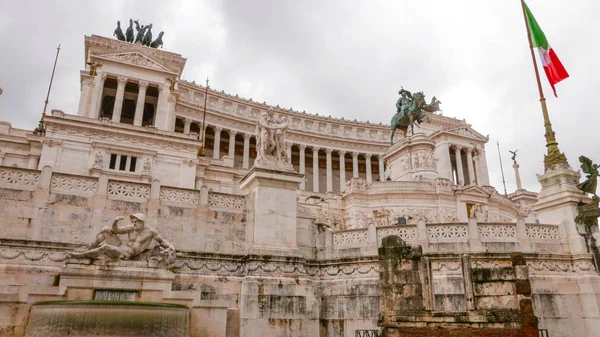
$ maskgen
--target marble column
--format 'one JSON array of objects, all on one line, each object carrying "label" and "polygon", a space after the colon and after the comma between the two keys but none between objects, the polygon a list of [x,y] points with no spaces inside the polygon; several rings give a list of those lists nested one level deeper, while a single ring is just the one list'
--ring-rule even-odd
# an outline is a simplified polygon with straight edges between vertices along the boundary
[{"label": "marble column", "polygon": [[383,155],[378,155],[379,173],[379,177],[380,181],[385,181],[385,168],[384,164]]},{"label": "marble column", "polygon": [[88,109],[92,109],[87,111],[88,116],[93,119],[98,119],[100,116],[100,112],[103,96],[104,87],[107,76],[106,74],[102,74],[99,79],[98,86],[95,91],[89,106]]},{"label": "marble column", "polygon": [[463,185],[465,181],[462,162],[461,151],[462,147],[458,146],[454,146],[455,156],[455,160],[457,175],[457,180],[456,184],[459,185]]},{"label": "marble column", "polygon": [[466,154],[467,164],[469,179],[468,185],[471,185],[476,184],[475,174],[474,170],[472,154],[473,149],[471,148],[466,148]]},{"label": "marble column", "polygon": [[248,169],[249,167],[249,156],[250,142],[251,134],[245,134],[243,135],[244,141],[244,146],[243,159],[243,163],[242,165],[243,169]]},{"label": "marble column", "polygon": [[192,121],[192,120],[187,118],[183,118],[184,124],[184,129],[183,133],[185,134],[189,134],[190,133],[190,129]]},{"label": "marble column", "polygon": [[339,151],[339,155],[340,169],[339,167],[340,173],[340,192],[344,192],[345,190],[346,175],[345,164],[345,156],[346,152],[344,151]]},{"label": "marble column", "polygon": [[215,159],[219,159],[220,157],[220,139],[222,128],[218,127],[214,127],[214,138],[213,157]]},{"label": "marble column", "polygon": [[326,148],[326,168],[327,188],[327,192],[332,192],[333,190],[333,182],[332,161],[332,152],[333,150],[328,148],[327,150]]},{"label": "marble column", "polygon": [[292,145],[294,145],[290,143],[286,143],[286,149],[287,157],[290,163],[292,160]]},{"label": "marble column", "polygon": [[353,178],[357,178],[359,177],[358,164],[358,157],[359,153],[355,152],[352,152],[353,168]]},{"label": "marble column", "polygon": [[122,107],[124,98],[124,92],[127,81],[127,78],[122,77],[118,77],[117,80],[118,84],[113,111],[112,117],[112,121],[115,122],[119,123],[121,118]]},{"label": "marble column", "polygon": [[[304,145],[299,145],[299,173],[301,174],[305,174],[305,152],[306,146]],[[304,177],[301,182],[299,188],[302,190],[306,189],[305,188],[305,184],[306,178]]]},{"label": "marble column", "polygon": [[313,192],[319,192],[319,152],[320,148],[316,147],[313,147]]},{"label": "marble column", "polygon": [[229,147],[228,156],[232,158],[233,159],[235,155],[235,138],[238,132],[231,130],[228,131],[229,135]]},{"label": "marble column", "polygon": [[515,174],[516,182],[517,186],[517,190],[522,190],[522,185],[519,170],[519,166],[517,162],[515,161],[514,160],[513,166]]},{"label": "marble column", "polygon": [[479,165],[478,180],[481,186],[486,186],[490,184],[489,179],[489,175],[487,165],[487,161],[486,157],[485,148],[482,146],[479,150]]},{"label": "marble column", "polygon": [[372,181],[372,175],[371,158],[371,154],[365,154],[366,168],[366,179],[368,183],[371,183]]},{"label": "marble column", "polygon": [[143,115],[145,104],[145,100],[147,88],[149,83],[144,81],[139,81],[139,85],[138,83],[139,88],[138,93],[134,118],[134,125],[138,126],[142,126]]}]

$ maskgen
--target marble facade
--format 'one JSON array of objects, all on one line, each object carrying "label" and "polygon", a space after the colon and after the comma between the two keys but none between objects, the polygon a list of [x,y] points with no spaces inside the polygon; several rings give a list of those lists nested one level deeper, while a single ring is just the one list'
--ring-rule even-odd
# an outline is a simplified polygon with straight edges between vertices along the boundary
[{"label": "marble facade", "polygon": [[[133,300],[186,305],[190,310],[190,336],[355,336],[355,330],[376,330],[381,309],[379,248],[387,237],[396,236],[412,247],[421,246],[423,262],[419,273],[431,275],[431,286],[418,295],[433,300],[420,309],[447,313],[513,309],[523,294],[513,291],[508,298],[498,295],[515,280],[499,278],[468,283],[464,270],[514,268],[531,286],[531,300],[540,328],[549,330],[551,336],[594,336],[600,324],[600,279],[573,222],[576,202],[585,197],[574,187],[580,176],[565,167],[540,176],[541,194],[520,190],[505,197],[489,184],[485,146],[488,140],[463,120],[433,114],[418,134],[389,145],[389,126],[327,117],[286,109],[208,89],[180,78],[187,60],[178,54],[94,35],[85,37],[86,61],[102,63],[95,77],[86,69],[81,71],[81,97],[77,112],[54,111],[45,117],[46,135],[13,128],[9,122],[0,122],[0,332],[0,336],[23,336],[32,304],[50,300],[93,300],[101,291],[130,292]],[[178,250],[177,260],[166,270],[148,260],[95,262],[70,259],[66,253],[93,240],[96,232],[115,217],[144,212],[148,225],[156,229]],[[257,120],[269,109],[286,118],[285,153],[293,169],[256,166]],[[198,157],[203,112],[206,107],[205,157]],[[515,251],[524,254],[527,266],[512,267],[509,256]],[[467,291],[469,286],[493,288],[493,292],[481,291],[474,300]],[[498,287],[489,282],[509,282]]]}]

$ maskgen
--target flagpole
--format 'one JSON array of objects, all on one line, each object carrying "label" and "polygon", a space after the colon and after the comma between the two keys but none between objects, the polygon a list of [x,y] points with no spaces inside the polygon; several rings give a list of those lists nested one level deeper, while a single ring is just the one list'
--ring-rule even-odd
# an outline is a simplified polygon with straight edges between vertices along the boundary
[{"label": "flagpole", "polygon": [[205,156],[205,127],[206,111],[207,103],[208,87],[209,79],[207,76],[206,82],[205,93],[204,108],[202,125],[201,130],[201,146],[198,153],[198,156]]},{"label": "flagpole", "polygon": [[541,106],[544,120],[546,145],[548,154],[544,156],[544,166],[546,171],[552,168],[553,166],[566,164],[568,166],[567,160],[564,154],[560,152],[557,141],[556,140],[555,133],[552,128],[544,95],[540,79],[536,58],[534,53],[532,39],[529,27],[526,13],[524,0],[520,0],[527,33],[531,55],[533,63],[540,99]]},{"label": "flagpole", "polygon": [[58,58],[60,50],[60,43],[57,48],[57,52],[56,54],[54,63],[52,73],[46,98],[43,111],[41,117],[41,118],[36,129],[34,129],[33,133],[39,135],[45,135],[45,130],[46,130],[44,122],[44,118],[46,114],[47,104],[48,106],[49,101],[49,97],[51,90],[52,85]]},{"label": "flagpole", "polygon": [[499,144],[498,140],[497,143],[498,153],[500,165],[501,170],[502,180],[504,188],[504,192],[505,196],[507,196],[507,192],[506,188],[504,172],[503,171],[503,167],[500,150]]}]

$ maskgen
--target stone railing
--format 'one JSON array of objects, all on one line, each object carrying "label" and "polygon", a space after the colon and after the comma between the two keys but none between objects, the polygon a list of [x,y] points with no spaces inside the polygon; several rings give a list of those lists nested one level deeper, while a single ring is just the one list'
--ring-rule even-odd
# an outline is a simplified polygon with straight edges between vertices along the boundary
[{"label": "stone railing", "polygon": [[73,175],[62,174],[54,173],[51,180],[50,191],[53,193],[60,193],[67,194],[84,195],[89,196],[95,194],[97,190],[98,186],[98,178],[94,177],[85,177]]},{"label": "stone railing", "polygon": [[170,202],[182,204],[186,204],[195,205],[199,203],[200,195],[199,190],[194,190],[182,189],[170,187],[161,187],[160,192],[160,200]]},{"label": "stone railing", "polygon": [[205,187],[199,190],[180,188],[169,186],[161,186],[159,182],[155,181],[151,184],[111,179],[105,174],[95,177],[52,172],[51,167],[45,167],[42,171],[0,166],[0,188],[4,188],[19,191],[48,191],[53,194],[72,195],[89,198],[100,198],[141,203],[147,203],[154,200],[180,207],[208,207],[222,209],[234,212],[243,212],[245,208],[245,198],[241,195],[216,192],[211,192]]},{"label": "stone railing", "polygon": [[517,242],[517,228],[516,223],[483,223],[478,225],[478,230],[479,236],[482,241],[506,241]]},{"label": "stone railing", "polygon": [[34,190],[36,189],[40,179],[40,171],[34,170],[25,169],[8,167],[0,167],[0,187],[5,188],[13,189],[30,190]]},{"label": "stone railing", "polygon": [[225,209],[243,211],[245,208],[245,197],[238,195],[227,194],[218,192],[208,192],[208,205],[210,208],[221,209]]},{"label": "stone railing", "polygon": [[434,243],[439,242],[447,242],[468,241],[468,227],[467,223],[450,223],[448,224],[428,224],[426,228],[427,228],[427,236],[429,240]]},{"label": "stone railing", "polygon": [[528,238],[532,241],[558,241],[560,238],[558,225],[550,225],[530,224],[526,224],[526,233]]},{"label": "stone railing", "polygon": [[[525,224],[523,220],[519,220],[515,223],[477,223],[475,219],[471,219],[468,223],[439,223],[427,224],[420,222],[415,225],[402,225],[379,227],[372,224],[365,228],[355,229],[335,232],[327,231],[323,232],[319,242],[324,242],[317,248],[334,251],[355,248],[370,248],[380,246],[383,238],[392,235],[398,236],[409,245],[421,245],[425,252],[435,253],[452,252],[503,252],[502,249],[532,253],[547,252],[566,253],[568,249],[566,238],[562,237],[558,225]],[[494,243],[510,243],[512,246],[500,245]]]},{"label": "stone railing", "polygon": [[377,241],[380,247],[382,239],[386,237],[391,235],[395,235],[399,237],[408,244],[415,244],[417,237],[417,227],[413,225],[408,225],[404,226],[391,226],[381,227],[377,228]]},{"label": "stone railing", "polygon": [[150,190],[151,188],[149,184],[131,183],[132,182],[117,181],[111,180],[108,184],[108,195],[111,199],[115,198],[125,200],[138,201],[142,201],[150,199]]},{"label": "stone railing", "polygon": [[350,230],[338,232],[333,234],[333,245],[336,247],[350,248],[357,247],[366,246],[369,242],[369,233],[367,229],[353,229],[355,230]]}]

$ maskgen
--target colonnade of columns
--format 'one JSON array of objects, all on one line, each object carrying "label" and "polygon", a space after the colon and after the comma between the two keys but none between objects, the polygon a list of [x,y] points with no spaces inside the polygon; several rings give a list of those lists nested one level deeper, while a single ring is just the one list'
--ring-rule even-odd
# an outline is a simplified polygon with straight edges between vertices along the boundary
[{"label": "colonnade of columns", "polygon": [[481,157],[476,148],[457,145],[452,145],[450,151],[450,155],[454,157],[454,161],[452,163],[452,169],[456,184],[461,185],[483,185],[487,184],[487,179],[483,177],[486,175],[485,170],[481,162]]},{"label": "colonnade of columns", "polygon": [[[143,124],[144,110],[147,97],[147,90],[150,84],[150,82],[132,79],[122,76],[116,76],[116,78],[112,77],[111,78],[116,79],[117,85],[111,119],[113,122],[120,123],[122,118],[123,105],[125,97],[125,87],[129,82],[137,84],[138,88],[138,93],[137,93],[135,109],[133,121],[133,125],[140,126]],[[100,90],[103,91],[105,86],[106,80],[109,78],[107,74],[103,74],[100,78]],[[97,106],[95,107],[95,111],[99,111],[101,107],[102,92],[100,92],[100,99]],[[158,84],[153,84],[153,86],[158,87],[160,92],[161,86]],[[89,116],[94,118],[99,115],[95,113]],[[155,112],[157,107],[155,105]]]},{"label": "colonnade of columns", "polygon": [[[346,171],[346,150],[326,148],[302,144],[297,144],[289,142],[286,149],[290,158],[294,155],[295,161],[294,165],[300,173],[305,174],[307,178],[300,185],[300,189],[306,190],[308,187],[311,191],[323,193],[328,191],[343,192],[347,178],[350,178],[349,173],[355,178],[362,176],[369,182],[376,180],[384,180],[384,166],[382,154],[351,152],[352,168],[351,172]],[[228,130],[218,126],[207,125],[207,130],[212,129],[211,135],[213,140],[212,147],[212,158],[218,159],[225,154],[235,159],[238,154],[236,154],[236,138],[240,134],[243,138],[242,169],[249,169],[251,165],[251,139],[256,136],[252,134],[239,132],[235,130]],[[184,123],[183,133],[190,133],[191,125],[198,122],[179,117]],[[320,152],[325,154],[325,171],[321,166],[323,159],[318,156]],[[222,143],[228,144],[227,154],[221,152]],[[307,163],[307,147],[312,153],[312,160]],[[335,162],[338,167],[334,171],[334,153],[338,154]],[[229,136],[227,141],[222,141],[222,133]],[[339,174],[339,185],[333,178]],[[379,174],[373,178],[373,169]],[[359,156],[364,159],[359,166]],[[373,168],[374,160],[377,161],[377,167]],[[313,186],[308,186],[307,181]],[[307,167],[311,170],[308,173]],[[362,170],[358,171],[360,166]]]}]

